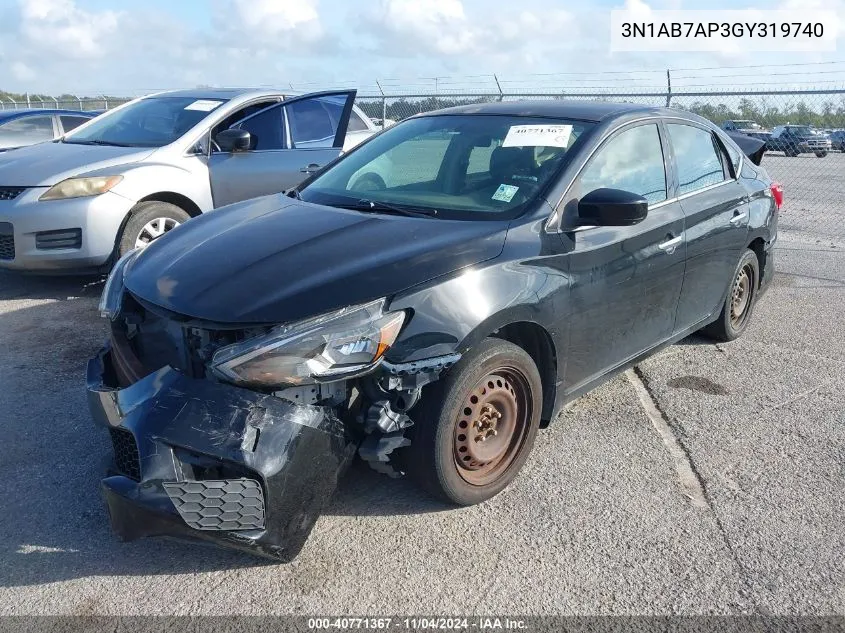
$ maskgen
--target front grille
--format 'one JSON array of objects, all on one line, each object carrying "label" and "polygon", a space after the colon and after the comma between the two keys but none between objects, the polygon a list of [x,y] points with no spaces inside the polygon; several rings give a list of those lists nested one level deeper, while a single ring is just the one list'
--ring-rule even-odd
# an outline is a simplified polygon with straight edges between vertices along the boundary
[{"label": "front grille", "polygon": [[0,260],[13,260],[15,257],[15,245],[12,224],[7,222],[0,222]]},{"label": "front grille", "polygon": [[81,228],[68,229],[45,231],[36,233],[36,248],[41,250],[64,249],[80,249],[82,244],[82,232]]},{"label": "front grille", "polygon": [[171,482],[164,482],[163,485],[182,519],[191,527],[198,530],[239,530],[260,529],[264,528],[264,501],[260,484],[255,479],[244,479]]},{"label": "front grille", "polygon": [[13,200],[26,190],[26,187],[0,187],[0,201],[6,201]]},{"label": "front grille", "polygon": [[137,445],[134,437],[131,432],[125,429],[116,427],[109,427],[114,452],[115,466],[118,472],[134,480],[139,481],[141,477],[140,466],[140,460]]}]

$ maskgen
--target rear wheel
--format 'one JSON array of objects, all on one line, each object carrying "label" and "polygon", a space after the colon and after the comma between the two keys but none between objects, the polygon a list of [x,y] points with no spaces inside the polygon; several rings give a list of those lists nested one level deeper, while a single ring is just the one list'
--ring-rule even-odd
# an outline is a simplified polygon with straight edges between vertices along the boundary
[{"label": "rear wheel", "polygon": [[757,296],[760,276],[757,255],[751,249],[746,249],[741,258],[734,274],[733,281],[718,319],[703,329],[701,332],[714,339],[727,342],[737,339],[746,329],[750,321]]},{"label": "rear wheel", "polygon": [[457,363],[441,380],[431,385],[416,409],[412,412],[415,424],[411,429],[411,446],[406,450],[405,465],[410,475],[427,490],[446,501],[461,505],[478,504],[496,495],[513,480],[525,462],[534,442],[539,425],[542,399],[542,384],[536,365],[524,350],[510,342],[498,339],[486,339]]},{"label": "rear wheel", "polygon": [[190,215],[182,209],[172,204],[158,201],[140,202],[134,207],[121,235],[118,247],[120,256],[135,248],[143,248],[162,235],[190,219]]},{"label": "rear wheel", "polygon": [[828,155],[826,151],[818,151],[814,153],[817,157],[822,158]]}]

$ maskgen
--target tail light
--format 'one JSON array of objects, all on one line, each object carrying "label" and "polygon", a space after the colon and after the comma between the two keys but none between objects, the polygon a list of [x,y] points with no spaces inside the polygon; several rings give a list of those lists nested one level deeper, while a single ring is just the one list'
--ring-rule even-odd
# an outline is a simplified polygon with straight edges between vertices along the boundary
[{"label": "tail light", "polygon": [[777,209],[780,210],[782,206],[783,202],[783,186],[779,183],[776,182],[771,184],[770,189],[776,205]]}]

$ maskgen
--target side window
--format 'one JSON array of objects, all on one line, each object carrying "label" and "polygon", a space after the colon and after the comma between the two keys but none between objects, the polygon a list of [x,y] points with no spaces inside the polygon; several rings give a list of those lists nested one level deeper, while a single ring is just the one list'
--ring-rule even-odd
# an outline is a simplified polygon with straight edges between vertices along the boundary
[{"label": "side window", "polygon": [[294,148],[328,148],[334,146],[334,140],[337,129],[347,97],[346,95],[330,96],[309,98],[293,102],[285,107],[290,128],[290,137]]},{"label": "side window", "polygon": [[89,120],[88,118],[84,117],[65,115],[61,115],[60,119],[63,130],[65,133],[70,131],[81,125]]},{"label": "side window", "polygon": [[590,161],[579,177],[581,192],[581,196],[600,188],[620,189],[641,195],[651,204],[666,200],[667,194],[664,159],[657,124],[647,124],[628,129],[611,138]]},{"label": "side window", "polygon": [[490,170],[491,157],[496,148],[500,146],[502,140],[492,140],[488,146],[475,146],[471,149],[468,161],[467,174],[471,174],[482,173],[486,175]]},{"label": "side window", "polygon": [[367,131],[370,129],[358,113],[353,110],[351,113],[348,126],[348,131],[351,132]]},{"label": "side window", "polygon": [[23,137],[32,141],[52,140],[54,134],[52,116],[50,115],[37,115],[18,118],[3,124],[0,129],[3,133]]},{"label": "side window", "polygon": [[245,119],[233,127],[248,131],[252,138],[250,150],[276,150],[285,148],[281,106],[265,110]]},{"label": "side window", "polygon": [[688,125],[676,124],[666,124],[674,152],[678,171],[679,195],[689,193],[720,182],[726,179],[720,152],[712,133],[706,130]]}]

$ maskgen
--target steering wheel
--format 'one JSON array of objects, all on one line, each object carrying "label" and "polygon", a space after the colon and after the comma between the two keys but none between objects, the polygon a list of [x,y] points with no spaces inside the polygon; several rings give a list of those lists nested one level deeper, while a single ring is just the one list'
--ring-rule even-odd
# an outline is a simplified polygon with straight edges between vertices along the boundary
[{"label": "steering wheel", "polygon": [[363,175],[357,179],[350,189],[353,191],[360,191],[364,192],[371,191],[378,191],[386,189],[386,184],[383,178],[377,174],[372,172],[370,172]]}]

